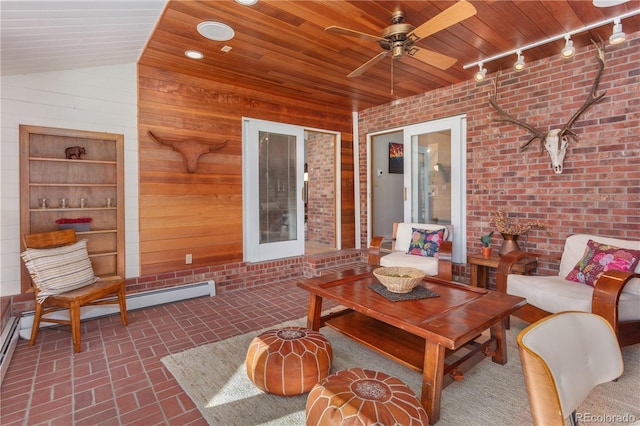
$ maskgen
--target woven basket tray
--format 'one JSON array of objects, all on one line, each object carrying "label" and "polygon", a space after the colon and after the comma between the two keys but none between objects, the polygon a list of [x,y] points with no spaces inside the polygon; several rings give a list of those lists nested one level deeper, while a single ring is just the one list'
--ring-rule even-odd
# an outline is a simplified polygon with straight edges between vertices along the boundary
[{"label": "woven basket tray", "polygon": [[391,292],[396,293],[409,293],[421,282],[425,275],[425,274],[421,269],[406,267],[380,267],[373,271],[374,276]]}]

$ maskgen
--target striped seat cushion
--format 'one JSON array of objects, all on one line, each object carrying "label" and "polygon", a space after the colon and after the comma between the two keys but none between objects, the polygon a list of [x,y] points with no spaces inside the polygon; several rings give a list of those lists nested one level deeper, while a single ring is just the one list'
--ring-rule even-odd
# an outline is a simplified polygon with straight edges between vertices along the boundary
[{"label": "striped seat cushion", "polygon": [[94,283],[100,279],[95,276],[87,251],[87,240],[83,239],[71,245],[47,249],[39,249],[29,248],[24,251],[21,256],[33,281],[39,290],[38,297],[39,303],[43,303],[48,296],[62,293]]}]

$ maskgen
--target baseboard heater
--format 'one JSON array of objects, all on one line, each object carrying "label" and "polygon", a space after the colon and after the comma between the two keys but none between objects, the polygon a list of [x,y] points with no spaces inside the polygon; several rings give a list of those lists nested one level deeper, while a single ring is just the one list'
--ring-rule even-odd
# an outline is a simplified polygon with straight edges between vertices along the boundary
[{"label": "baseboard heater", "polygon": [[[199,297],[208,296],[212,297],[216,295],[216,289],[214,280],[208,281],[130,294],[127,295],[127,311],[128,311]],[[81,320],[91,319],[114,314],[119,312],[117,305],[98,305],[94,306],[86,306],[81,308]],[[34,311],[23,313],[20,319],[19,332],[20,337],[24,339],[30,339],[31,331],[33,325]],[[50,314],[47,317],[54,318],[69,319],[68,310],[61,310]],[[41,323],[40,328],[54,326],[58,325],[54,323]]]},{"label": "baseboard heater", "polygon": [[18,336],[18,331],[19,321],[17,317],[10,317],[2,331],[1,337],[0,362],[0,385],[4,378],[17,344]]}]

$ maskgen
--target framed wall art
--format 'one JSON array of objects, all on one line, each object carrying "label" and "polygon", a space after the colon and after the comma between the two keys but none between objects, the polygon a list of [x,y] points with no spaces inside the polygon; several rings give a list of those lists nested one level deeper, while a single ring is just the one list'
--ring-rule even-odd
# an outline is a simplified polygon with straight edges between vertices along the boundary
[{"label": "framed wall art", "polygon": [[403,147],[402,143],[389,142],[389,173],[402,174],[404,173],[404,164]]}]

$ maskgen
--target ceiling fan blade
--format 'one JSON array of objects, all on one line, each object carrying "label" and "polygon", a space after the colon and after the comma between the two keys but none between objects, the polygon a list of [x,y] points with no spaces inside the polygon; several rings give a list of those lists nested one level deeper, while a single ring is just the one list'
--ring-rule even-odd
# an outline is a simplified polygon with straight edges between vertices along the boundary
[{"label": "ceiling fan blade", "polygon": [[414,48],[406,54],[420,61],[438,68],[442,70],[448,69],[450,67],[458,60],[446,55],[425,49]]},{"label": "ceiling fan blade", "polygon": [[351,78],[356,77],[360,75],[369,68],[378,62],[390,53],[390,51],[385,51],[380,53],[365,63],[355,70],[349,74],[348,75],[347,77]]},{"label": "ceiling fan blade", "polygon": [[470,3],[465,0],[460,0],[455,4],[437,15],[415,29],[410,35],[410,37],[417,37],[418,40],[426,37],[473,16],[477,13],[476,8]]},{"label": "ceiling fan blade", "polygon": [[336,26],[330,26],[325,28],[325,31],[332,32],[337,34],[360,38],[369,40],[380,41],[385,39],[378,36],[373,35],[357,31]]}]

